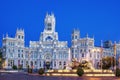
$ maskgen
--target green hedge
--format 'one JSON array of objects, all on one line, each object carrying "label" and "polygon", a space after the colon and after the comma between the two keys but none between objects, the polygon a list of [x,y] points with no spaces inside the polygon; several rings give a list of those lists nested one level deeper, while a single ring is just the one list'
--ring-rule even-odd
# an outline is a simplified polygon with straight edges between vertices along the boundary
[{"label": "green hedge", "polygon": [[78,67],[77,72],[78,76],[82,76],[84,74],[84,70],[82,68]]},{"label": "green hedge", "polygon": [[120,77],[120,69],[118,67],[116,70],[116,77]]},{"label": "green hedge", "polygon": [[15,65],[13,66],[12,67],[13,70],[17,70],[17,66]]},{"label": "green hedge", "polygon": [[43,75],[45,71],[43,70],[45,69],[41,68],[38,70],[38,74]]}]

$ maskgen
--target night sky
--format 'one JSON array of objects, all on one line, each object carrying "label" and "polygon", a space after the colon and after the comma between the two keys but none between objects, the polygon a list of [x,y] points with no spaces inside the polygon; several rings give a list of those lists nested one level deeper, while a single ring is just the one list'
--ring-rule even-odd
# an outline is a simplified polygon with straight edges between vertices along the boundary
[{"label": "night sky", "polygon": [[56,30],[58,33],[60,42],[61,41],[65,41],[67,40],[69,44],[68,44],[70,47],[71,43],[71,34],[73,29],[75,28],[79,29],[81,33],[81,37],[85,37],[87,33],[88,33],[90,37],[93,37],[94,34],[95,41],[95,45],[100,45],[100,41],[103,40],[103,41],[108,40],[117,41],[117,43],[120,39],[120,0],[58,0],[60,1],[56,0],[0,0],[0,46],[2,46],[2,35],[8,33],[10,37],[11,36],[14,37],[17,28],[23,28],[25,31],[25,43],[27,47],[29,45],[29,41],[32,40],[38,41],[40,37],[40,33],[43,31],[44,27],[44,19],[47,12],[50,14],[52,11],[55,15],[56,19]]}]

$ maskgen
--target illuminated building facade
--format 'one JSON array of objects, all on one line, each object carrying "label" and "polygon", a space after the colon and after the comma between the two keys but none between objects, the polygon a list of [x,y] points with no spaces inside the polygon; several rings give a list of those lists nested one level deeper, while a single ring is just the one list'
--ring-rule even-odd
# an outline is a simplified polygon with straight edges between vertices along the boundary
[{"label": "illuminated building facade", "polygon": [[25,35],[24,30],[20,29],[21,30],[17,29],[15,38],[12,38],[8,36],[8,33],[4,39],[3,37],[3,53],[5,60],[6,63],[5,68],[10,69],[11,69],[13,65],[16,65],[17,67],[22,66],[23,68],[27,68],[28,65],[33,68],[36,69],[42,68],[57,69],[64,69],[66,66],[70,61],[70,48],[68,46],[67,41],[59,41],[58,37],[58,33],[56,32],[55,31],[55,19],[54,14],[49,15],[48,13],[45,18],[45,27],[43,32],[41,32],[40,39],[39,41],[30,41],[30,43],[29,47],[25,47],[24,44],[25,40],[24,39]]},{"label": "illuminated building facade", "polygon": [[[45,25],[43,33],[42,31],[41,33],[39,41],[30,41],[29,47],[25,47],[25,34],[23,29],[17,29],[15,37],[9,37],[7,33],[5,38],[3,36],[2,49],[3,56],[5,60],[4,68],[7,69],[11,69],[13,65],[16,65],[17,67],[22,66],[22,68],[27,68],[28,66],[28,65],[34,69],[44,68],[51,69],[64,69],[70,62],[71,64],[72,59],[76,59],[78,62],[87,61],[91,63],[93,67],[97,68],[98,64],[99,65],[101,58],[102,57],[108,56],[112,56],[114,55],[114,51],[113,47],[106,48],[102,47],[96,47],[94,44],[94,38],[90,38],[87,34],[85,38],[81,38],[79,30],[73,30],[72,35],[72,41],[71,39],[72,44],[70,48],[69,49],[67,41],[59,41],[58,34],[55,30],[55,24],[56,22],[54,14],[47,14],[44,21]],[[120,43],[116,44],[117,48],[117,56],[120,56]],[[109,44],[112,45],[114,44]]]}]

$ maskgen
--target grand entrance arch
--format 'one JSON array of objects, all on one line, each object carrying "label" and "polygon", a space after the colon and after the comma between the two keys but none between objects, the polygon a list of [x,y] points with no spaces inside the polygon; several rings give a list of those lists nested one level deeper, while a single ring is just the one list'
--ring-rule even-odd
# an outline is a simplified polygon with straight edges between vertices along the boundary
[{"label": "grand entrance arch", "polygon": [[46,69],[51,69],[52,67],[52,55],[49,53],[48,52],[45,56],[44,67]]},{"label": "grand entrance arch", "polygon": [[50,61],[47,61],[45,64],[46,69],[50,69],[51,63]]}]

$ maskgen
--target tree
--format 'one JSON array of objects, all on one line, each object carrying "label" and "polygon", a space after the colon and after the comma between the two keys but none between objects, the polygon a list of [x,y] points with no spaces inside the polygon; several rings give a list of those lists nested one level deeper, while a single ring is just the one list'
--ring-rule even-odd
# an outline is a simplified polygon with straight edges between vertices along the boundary
[{"label": "tree", "polygon": [[44,69],[42,68],[41,67],[38,71],[39,74],[42,75],[45,73]]},{"label": "tree", "polygon": [[[112,57],[107,56],[107,57],[102,58],[102,69],[109,69],[110,67],[114,67],[115,65],[115,59],[116,58]],[[116,59],[116,65],[118,65],[118,61]],[[100,68],[101,64],[101,62],[99,66]]]},{"label": "tree", "polygon": [[78,76],[82,76],[84,74],[84,70],[82,68],[78,67],[77,72]]},{"label": "tree", "polygon": [[0,52],[0,68],[2,68],[2,64],[3,60],[2,52]]},{"label": "tree", "polygon": [[120,77],[120,69],[118,67],[116,70],[116,77]]},{"label": "tree", "polygon": [[15,65],[14,65],[11,67],[15,70],[17,70],[17,66]]}]

